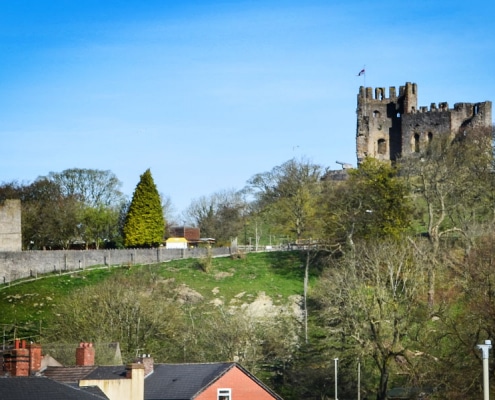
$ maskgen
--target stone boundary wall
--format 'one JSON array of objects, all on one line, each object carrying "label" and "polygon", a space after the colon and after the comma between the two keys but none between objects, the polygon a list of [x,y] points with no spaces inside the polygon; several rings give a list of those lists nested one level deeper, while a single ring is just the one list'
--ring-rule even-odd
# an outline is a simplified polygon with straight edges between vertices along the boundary
[{"label": "stone boundary wall", "polygon": [[[139,264],[150,264],[180,259],[193,258],[199,258],[207,254],[207,249],[203,248],[181,249],[167,249],[162,247],[153,249],[86,250],[70,250],[46,251],[40,250],[13,252],[0,252],[0,284],[9,283],[19,279],[50,273],[82,270],[88,267],[100,265],[105,266],[117,266]],[[211,248],[212,256],[226,256],[231,254],[231,250],[228,246],[220,248]]]}]

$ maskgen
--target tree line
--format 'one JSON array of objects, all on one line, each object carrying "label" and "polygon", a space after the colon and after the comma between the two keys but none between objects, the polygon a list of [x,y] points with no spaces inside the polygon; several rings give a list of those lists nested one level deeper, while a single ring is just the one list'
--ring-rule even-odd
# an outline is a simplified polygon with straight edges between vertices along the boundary
[{"label": "tree line", "polygon": [[40,176],[34,182],[25,184],[14,181],[0,185],[0,202],[7,199],[21,199],[22,227],[22,244],[24,250],[43,249],[93,248],[146,247],[159,246],[163,241],[166,224],[164,216],[170,201],[166,198],[162,199],[158,192],[149,169],[142,174],[130,202],[120,190],[122,184],[111,171],[73,168],[58,172],[51,172],[46,176]]}]

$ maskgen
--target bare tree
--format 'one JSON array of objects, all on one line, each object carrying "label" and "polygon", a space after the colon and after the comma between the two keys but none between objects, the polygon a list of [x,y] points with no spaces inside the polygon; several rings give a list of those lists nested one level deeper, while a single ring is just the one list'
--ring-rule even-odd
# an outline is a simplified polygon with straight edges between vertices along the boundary
[{"label": "bare tree", "polygon": [[123,275],[115,276],[95,286],[85,287],[73,292],[67,301],[54,307],[54,314],[59,317],[54,324],[45,330],[45,339],[54,341],[77,342],[81,340],[90,340],[96,342],[119,342],[122,350],[124,359],[130,361],[136,355],[136,351],[143,351],[154,353],[157,359],[169,360],[173,358],[166,350],[173,350],[174,338],[181,329],[182,320],[179,305],[174,302],[175,293],[172,288],[158,281],[152,273],[141,272],[130,277]]},{"label": "bare tree", "polygon": [[386,399],[390,374],[395,369],[397,360],[409,363],[411,341],[407,337],[423,322],[420,310],[425,307],[422,298],[425,285],[424,261],[421,254],[406,242],[388,240],[376,242],[358,242],[353,251],[336,260],[319,283],[315,293],[325,315],[328,327],[336,339],[340,338],[343,346],[348,346],[354,358],[371,358],[378,371],[377,400]]},{"label": "bare tree", "polygon": [[243,193],[233,189],[215,192],[209,196],[203,196],[193,201],[187,209],[184,214],[186,220],[200,228],[201,236],[215,238],[219,242],[229,242],[231,238],[238,236],[242,231],[247,210],[247,202]]},{"label": "bare tree", "polygon": [[274,168],[268,172],[257,174],[248,181],[249,187],[256,197],[260,207],[269,210],[274,221],[295,235],[296,241],[314,235],[316,220],[316,206],[321,189],[320,180],[323,173],[323,168],[306,160],[291,159],[283,164]]},{"label": "bare tree", "polygon": [[108,206],[111,205],[118,205],[123,199],[123,195],[120,190],[122,184],[118,179],[115,174],[108,170],[105,171],[101,170],[73,168],[65,170],[61,172],[51,172],[45,177],[41,177],[37,179],[45,178],[57,184],[64,196],[74,196],[78,198],[87,205],[93,207],[100,205]]},{"label": "bare tree", "polygon": [[495,217],[494,208],[495,200],[494,196],[495,178],[493,171],[492,131],[478,128],[459,135],[453,140],[448,134],[434,139],[426,150],[414,157],[401,160],[403,174],[407,177],[416,206],[416,214],[422,216],[427,235],[433,250],[431,256],[432,261],[429,273],[429,301],[431,308],[434,302],[435,282],[435,270],[438,266],[440,256],[439,252],[442,238],[451,237],[464,239],[468,251],[476,237],[480,235],[480,221],[491,222]]}]

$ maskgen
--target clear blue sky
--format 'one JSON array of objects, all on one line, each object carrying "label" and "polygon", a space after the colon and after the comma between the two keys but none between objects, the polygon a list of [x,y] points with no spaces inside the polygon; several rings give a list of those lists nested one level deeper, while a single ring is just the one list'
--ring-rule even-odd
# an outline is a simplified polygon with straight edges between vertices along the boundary
[{"label": "clear blue sky", "polygon": [[[123,191],[131,197],[140,175],[149,167],[160,192],[169,197],[178,212],[187,207],[193,199],[227,189],[241,189],[249,178],[297,156],[328,167],[337,168],[336,160],[355,164],[356,97],[360,85],[386,87],[417,82],[420,106],[445,101],[452,107],[455,102],[495,101],[495,4],[490,0],[473,2],[334,0],[278,1],[52,0],[0,0],[0,182],[31,182],[39,176],[73,167],[110,170],[123,182]],[[366,65],[366,82],[356,74]]]}]

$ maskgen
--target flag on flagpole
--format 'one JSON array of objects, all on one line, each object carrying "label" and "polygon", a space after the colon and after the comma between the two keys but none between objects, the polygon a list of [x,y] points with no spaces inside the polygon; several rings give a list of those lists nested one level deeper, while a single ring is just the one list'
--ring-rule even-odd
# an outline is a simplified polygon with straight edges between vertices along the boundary
[{"label": "flag on flagpole", "polygon": [[356,75],[359,76],[366,74],[365,73],[365,69],[364,68]]}]

